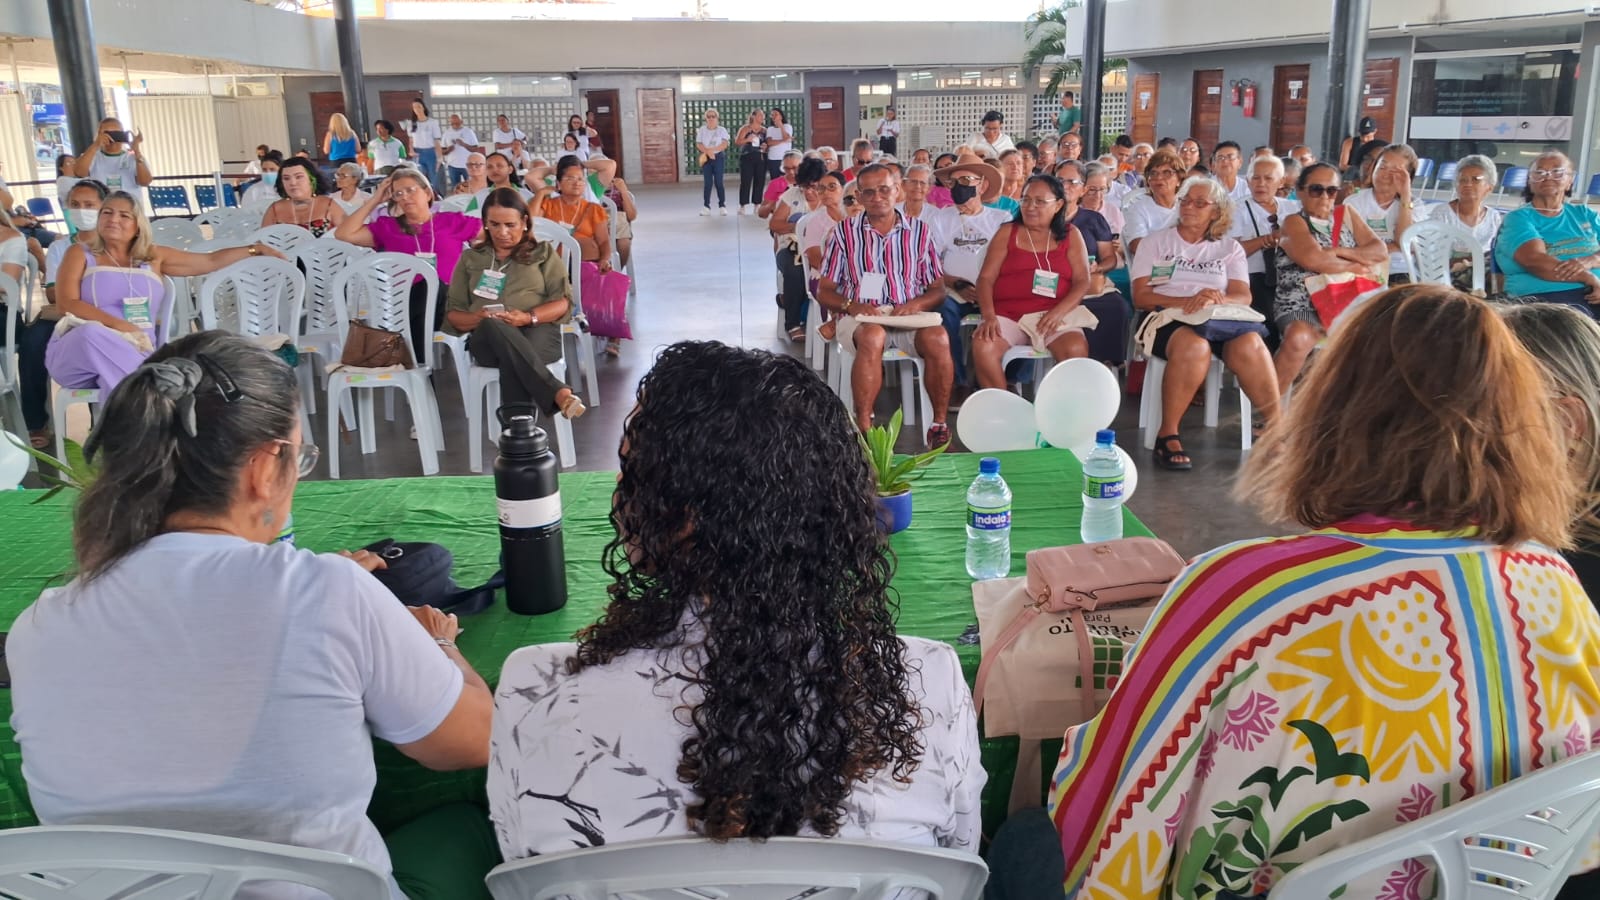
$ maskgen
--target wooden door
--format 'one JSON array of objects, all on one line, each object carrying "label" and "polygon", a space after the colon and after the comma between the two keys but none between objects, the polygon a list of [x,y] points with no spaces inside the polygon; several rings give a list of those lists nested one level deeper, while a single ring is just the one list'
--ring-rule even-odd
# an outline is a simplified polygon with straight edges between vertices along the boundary
[{"label": "wooden door", "polygon": [[1269,113],[1271,124],[1270,141],[1276,153],[1285,154],[1295,145],[1304,143],[1305,139],[1309,89],[1309,64],[1275,66],[1272,105]]},{"label": "wooden door", "polygon": [[1220,138],[1220,121],[1222,116],[1224,71],[1220,69],[1196,70],[1193,74],[1193,88],[1189,136],[1195,139],[1202,149],[1203,156],[1213,151]]},{"label": "wooden door", "polygon": [[1131,122],[1130,135],[1135,142],[1156,143],[1156,118],[1159,105],[1159,95],[1160,77],[1158,73],[1141,73],[1135,77],[1133,94],[1131,98]]},{"label": "wooden door", "polygon": [[[812,87],[810,91],[810,130],[804,137],[803,145],[810,148],[828,146],[840,150],[845,157],[849,156],[845,129],[844,102],[844,89],[840,87]],[[800,137],[797,133],[797,146],[801,146]]]},{"label": "wooden door", "polygon": [[618,98],[619,92],[615,88],[604,90],[590,90],[583,93],[588,111],[594,115],[594,127],[598,135],[602,149],[608,158],[614,160],[617,165],[616,176],[624,176],[624,165],[620,132],[620,107]]},{"label": "wooden door", "polygon": [[[325,159],[322,154],[323,141],[328,129],[328,121],[334,113],[345,114],[344,98],[341,91],[322,91],[320,92],[311,92],[309,96],[314,129],[314,145],[311,151],[316,158]],[[357,123],[352,123],[352,127],[359,129]]]},{"label": "wooden door", "polygon": [[637,89],[640,134],[642,181],[647,184],[677,183],[679,168],[676,129],[677,120],[675,90],[666,89]]},{"label": "wooden door", "polygon": [[[419,90],[406,90],[394,91],[380,91],[380,108],[379,117],[389,121],[394,126],[394,136],[399,138],[406,146],[408,159],[414,156],[410,143],[410,137],[401,124],[403,120],[409,120],[413,114],[411,103],[415,100],[423,100],[423,93]],[[363,127],[353,124],[359,131]],[[370,122],[365,127],[371,128]]]},{"label": "wooden door", "polygon": [[1372,117],[1377,123],[1377,139],[1387,142],[1397,141],[1395,129],[1395,108],[1400,62],[1398,58],[1368,59],[1365,68],[1365,81],[1359,103],[1358,117]]}]

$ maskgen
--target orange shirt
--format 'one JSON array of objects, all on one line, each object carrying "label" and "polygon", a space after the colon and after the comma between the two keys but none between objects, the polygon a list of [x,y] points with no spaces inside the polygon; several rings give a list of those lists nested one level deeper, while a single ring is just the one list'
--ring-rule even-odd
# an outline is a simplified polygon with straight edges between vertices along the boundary
[{"label": "orange shirt", "polygon": [[587,201],[580,201],[580,205],[569,204],[557,196],[551,196],[542,201],[538,215],[567,227],[574,237],[597,242],[600,235],[609,235],[609,226],[605,208],[599,204]]}]

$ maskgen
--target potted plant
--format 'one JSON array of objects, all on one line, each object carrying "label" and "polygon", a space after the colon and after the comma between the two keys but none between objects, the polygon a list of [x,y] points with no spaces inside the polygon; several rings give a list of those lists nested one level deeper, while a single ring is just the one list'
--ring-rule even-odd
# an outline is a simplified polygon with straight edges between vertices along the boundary
[{"label": "potted plant", "polygon": [[83,490],[93,479],[95,472],[79,457],[76,466],[70,462],[61,460],[31,447],[26,440],[10,432],[0,430],[0,440],[4,440],[13,448],[10,452],[20,451],[39,464],[38,476],[48,489],[34,503],[44,502],[66,489]]},{"label": "potted plant", "polygon": [[896,458],[894,448],[900,433],[903,420],[902,410],[897,409],[887,426],[874,426],[861,436],[862,446],[877,477],[878,520],[881,529],[890,535],[903,530],[912,523],[912,494],[910,482],[921,474],[920,470],[946,449],[948,444],[940,446],[919,455]]}]

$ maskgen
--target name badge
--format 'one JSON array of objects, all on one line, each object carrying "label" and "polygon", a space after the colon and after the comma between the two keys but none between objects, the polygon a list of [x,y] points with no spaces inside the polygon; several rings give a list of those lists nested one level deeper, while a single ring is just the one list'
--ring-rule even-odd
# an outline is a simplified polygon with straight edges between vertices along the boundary
[{"label": "name badge", "polygon": [[886,298],[887,277],[885,273],[864,272],[860,275],[858,298],[858,302],[877,302],[882,301]]},{"label": "name badge", "polygon": [[1172,263],[1165,265],[1154,265],[1149,280],[1149,285],[1154,286],[1169,283],[1176,268],[1176,263]]},{"label": "name badge", "polygon": [[1376,219],[1370,219],[1366,220],[1368,225],[1375,233],[1382,234],[1387,234],[1389,225],[1387,218],[1378,218]]},{"label": "name badge", "polygon": [[490,269],[481,273],[472,291],[473,295],[490,301],[498,301],[503,289],[507,273]]},{"label": "name badge", "polygon": [[134,325],[147,330],[153,327],[150,308],[150,298],[143,296],[126,297],[122,302],[124,320]]},{"label": "name badge", "polygon": [[1032,293],[1036,295],[1055,298],[1059,284],[1060,274],[1046,270],[1036,269],[1033,274],[1032,285]]},{"label": "name badge", "polygon": [[436,254],[427,252],[418,252],[414,254],[416,258],[420,259],[437,272],[437,258]]},{"label": "name badge", "polygon": [[120,174],[111,174],[106,177],[106,186],[111,191],[118,191],[123,189],[123,176]]}]

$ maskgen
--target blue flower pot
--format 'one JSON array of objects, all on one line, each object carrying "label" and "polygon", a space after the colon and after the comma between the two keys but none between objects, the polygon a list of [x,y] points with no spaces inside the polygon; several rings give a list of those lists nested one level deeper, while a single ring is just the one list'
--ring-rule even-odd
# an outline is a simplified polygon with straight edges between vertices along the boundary
[{"label": "blue flower pot", "polygon": [[878,510],[878,524],[880,529],[887,534],[893,534],[908,528],[912,521],[912,491],[888,497],[880,496],[876,498]]}]

